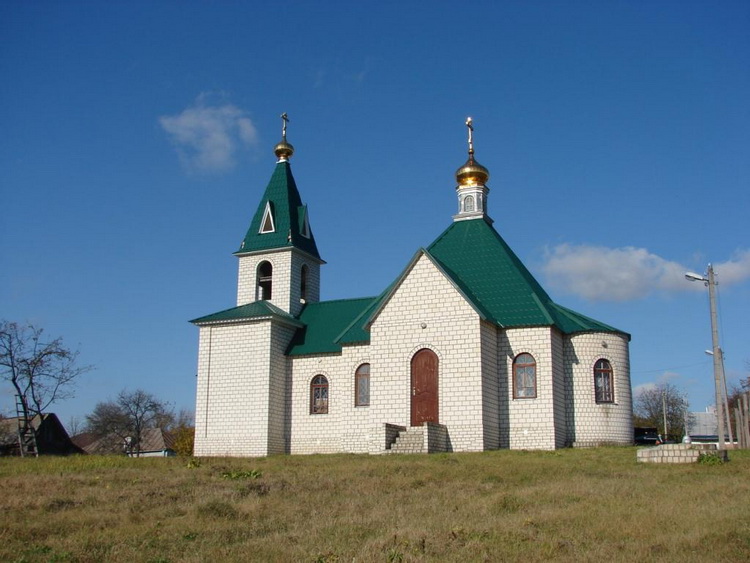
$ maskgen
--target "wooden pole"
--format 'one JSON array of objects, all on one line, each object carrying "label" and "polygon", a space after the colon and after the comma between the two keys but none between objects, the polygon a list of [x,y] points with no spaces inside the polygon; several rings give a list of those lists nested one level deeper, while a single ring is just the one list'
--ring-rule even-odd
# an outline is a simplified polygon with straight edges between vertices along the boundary
[{"label": "wooden pole", "polygon": [[743,450],[748,446],[745,443],[745,434],[742,430],[742,425],[745,423],[744,416],[742,416],[742,410],[738,407],[734,407],[734,419],[737,424],[737,447]]},{"label": "wooden pole", "polygon": [[745,447],[750,449],[750,392],[746,392],[740,396],[740,401],[743,422],[742,431],[745,437]]}]

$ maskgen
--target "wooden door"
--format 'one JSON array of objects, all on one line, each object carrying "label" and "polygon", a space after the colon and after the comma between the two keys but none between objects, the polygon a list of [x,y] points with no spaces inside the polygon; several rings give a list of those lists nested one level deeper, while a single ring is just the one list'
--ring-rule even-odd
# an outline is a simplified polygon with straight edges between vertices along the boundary
[{"label": "wooden door", "polygon": [[438,423],[438,356],[429,349],[422,349],[413,356],[411,364],[411,426],[420,426],[426,421]]}]

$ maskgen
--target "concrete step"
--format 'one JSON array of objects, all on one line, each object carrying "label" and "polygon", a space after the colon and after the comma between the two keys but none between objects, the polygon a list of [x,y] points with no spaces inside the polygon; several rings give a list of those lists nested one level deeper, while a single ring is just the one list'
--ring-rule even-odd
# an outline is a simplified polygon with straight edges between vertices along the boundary
[{"label": "concrete step", "polygon": [[390,453],[424,453],[424,449],[423,444],[424,440],[423,431],[421,428],[412,428],[399,433],[390,450]]}]

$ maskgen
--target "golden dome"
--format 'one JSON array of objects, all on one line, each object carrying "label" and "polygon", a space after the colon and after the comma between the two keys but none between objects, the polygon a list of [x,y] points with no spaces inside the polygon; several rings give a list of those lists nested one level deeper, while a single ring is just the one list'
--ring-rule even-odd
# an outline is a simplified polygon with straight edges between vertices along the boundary
[{"label": "golden dome", "polygon": [[279,160],[288,160],[292,156],[294,152],[294,148],[291,144],[287,142],[285,137],[274,147],[274,152]]},{"label": "golden dome", "polygon": [[472,118],[468,117],[465,123],[468,129],[468,151],[469,157],[466,163],[456,171],[456,178],[459,186],[472,186],[485,185],[489,177],[489,170],[474,160],[473,133],[473,125]]},{"label": "golden dome", "polygon": [[466,163],[456,171],[456,178],[459,185],[466,186],[470,186],[485,185],[489,177],[489,170],[480,164],[474,159],[472,150]]},{"label": "golden dome", "polygon": [[282,113],[281,116],[282,122],[282,140],[275,146],[274,151],[279,161],[287,160],[294,154],[294,148],[291,144],[287,142],[286,134],[287,124],[289,121],[288,117],[286,113]]}]

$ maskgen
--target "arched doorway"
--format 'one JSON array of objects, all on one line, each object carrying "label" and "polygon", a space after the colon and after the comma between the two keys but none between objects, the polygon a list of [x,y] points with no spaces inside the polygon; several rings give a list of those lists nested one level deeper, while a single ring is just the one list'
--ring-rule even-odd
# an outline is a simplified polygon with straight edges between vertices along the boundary
[{"label": "arched doorway", "polygon": [[425,422],[439,423],[438,412],[439,403],[438,398],[438,381],[439,361],[437,355],[430,349],[421,349],[412,357],[411,364],[411,426],[420,426]]}]

